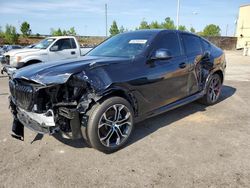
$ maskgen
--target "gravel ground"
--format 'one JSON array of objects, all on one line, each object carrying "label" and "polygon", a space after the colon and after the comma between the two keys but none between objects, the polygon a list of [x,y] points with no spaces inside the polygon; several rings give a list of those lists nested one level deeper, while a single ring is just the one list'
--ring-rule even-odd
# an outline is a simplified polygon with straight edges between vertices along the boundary
[{"label": "gravel ground", "polygon": [[10,137],[12,118],[8,108],[8,86],[6,77],[0,77],[0,187],[172,187],[249,187],[250,183],[250,117],[249,112],[250,98],[250,57],[242,57],[240,52],[226,52],[228,62],[226,80],[224,85],[220,102],[216,105],[207,107],[197,103],[193,103],[137,124],[132,140],[124,149],[112,154],[104,154],[86,146],[81,140],[72,141],[63,139],[57,136],[46,136],[41,137],[25,128],[25,141],[21,142]]}]

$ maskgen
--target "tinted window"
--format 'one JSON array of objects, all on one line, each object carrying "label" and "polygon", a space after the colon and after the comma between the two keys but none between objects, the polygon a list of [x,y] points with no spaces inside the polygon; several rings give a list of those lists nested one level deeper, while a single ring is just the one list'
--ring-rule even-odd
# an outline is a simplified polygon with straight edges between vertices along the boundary
[{"label": "tinted window", "polygon": [[100,56],[119,57],[133,57],[138,55],[142,53],[146,47],[146,46],[151,39],[154,35],[153,33],[143,32],[132,32],[130,33],[125,33],[114,36],[102,43],[98,46],[89,52],[87,55],[94,56]]},{"label": "tinted window", "polygon": [[22,47],[18,46],[12,46],[13,49],[20,49]]},{"label": "tinted window", "polygon": [[211,47],[211,45],[206,41],[202,39],[201,40],[201,41],[204,51],[209,51]]},{"label": "tinted window", "polygon": [[193,35],[186,34],[182,34],[182,37],[186,53],[187,53],[187,55],[193,54],[202,53],[202,49],[201,45],[200,38]]},{"label": "tinted window", "polygon": [[54,45],[58,45],[58,49],[61,50],[68,49],[72,49],[70,39],[61,39],[57,41]]},{"label": "tinted window", "polygon": [[178,37],[176,33],[163,33],[165,34],[161,34],[157,41],[155,50],[161,49],[162,48],[167,49],[172,53],[170,54],[174,57],[179,56],[181,55],[179,42]]}]

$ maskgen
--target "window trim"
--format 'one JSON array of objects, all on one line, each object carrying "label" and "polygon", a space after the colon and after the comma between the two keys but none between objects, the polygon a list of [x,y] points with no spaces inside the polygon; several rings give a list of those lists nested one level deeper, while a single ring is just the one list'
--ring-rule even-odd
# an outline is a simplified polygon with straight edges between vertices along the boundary
[{"label": "window trim", "polygon": [[[69,38],[70,40],[71,45],[71,49],[77,49],[77,45],[75,39],[73,38]],[[73,47],[73,42],[74,44],[75,47]]]}]

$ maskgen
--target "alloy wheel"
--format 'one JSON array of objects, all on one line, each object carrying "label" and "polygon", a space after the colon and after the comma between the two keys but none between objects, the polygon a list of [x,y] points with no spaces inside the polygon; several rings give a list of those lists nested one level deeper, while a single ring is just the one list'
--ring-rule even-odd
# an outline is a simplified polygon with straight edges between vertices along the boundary
[{"label": "alloy wheel", "polygon": [[212,103],[213,101],[213,103],[217,101],[220,95],[221,89],[221,81],[219,77],[213,77],[210,83],[209,89],[208,94],[209,92],[209,97],[211,101]]},{"label": "alloy wheel", "polygon": [[115,147],[120,145],[126,141],[130,134],[132,129],[132,116],[130,111],[125,105],[121,104],[115,104],[107,109],[102,115],[99,121],[98,128],[98,136],[100,141],[104,146],[109,147]]}]

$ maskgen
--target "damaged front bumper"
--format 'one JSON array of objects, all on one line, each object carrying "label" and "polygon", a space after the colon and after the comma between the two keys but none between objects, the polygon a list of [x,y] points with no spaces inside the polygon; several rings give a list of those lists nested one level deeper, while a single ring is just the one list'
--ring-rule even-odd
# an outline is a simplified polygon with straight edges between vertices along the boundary
[{"label": "damaged front bumper", "polygon": [[[79,118],[79,114],[76,110],[72,109],[69,109],[65,107],[61,107],[59,108],[59,112],[60,113],[55,116],[53,110],[49,110],[45,113],[37,113],[28,111],[21,108],[15,105],[15,104],[10,98],[10,105],[11,109],[14,119],[12,129],[13,134],[11,135],[14,137],[21,140],[24,140],[24,127],[25,127],[39,134],[47,134],[51,135],[55,133],[61,133],[61,134],[64,138],[73,139],[78,139],[82,137],[81,130],[80,126],[81,126],[80,120]],[[59,124],[55,123],[57,122],[56,120],[58,115],[66,117],[69,120],[70,132],[64,132]]]},{"label": "damaged front bumper", "polygon": [[59,129],[58,125],[57,127],[54,121],[54,115],[52,110],[47,111],[46,113],[41,114],[25,111],[27,110],[22,109],[17,107],[17,117],[20,122],[26,127],[37,133],[42,134],[52,134],[59,130]]},{"label": "damaged front bumper", "polygon": [[[84,75],[73,75],[65,74],[66,77],[71,77],[63,81],[63,84],[55,83],[57,84],[41,83],[36,79],[34,80],[23,78],[18,78],[12,77],[9,82],[10,92],[10,104],[14,118],[13,127],[26,127],[37,133],[44,134],[52,134],[56,132],[63,133],[62,135],[70,139],[77,139],[82,137],[86,138],[84,131],[87,124],[88,116],[85,114],[91,103],[97,99],[96,95],[92,94],[94,92],[88,86],[84,79],[85,79]],[[47,80],[52,78],[47,76]]]}]

